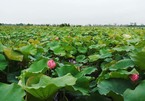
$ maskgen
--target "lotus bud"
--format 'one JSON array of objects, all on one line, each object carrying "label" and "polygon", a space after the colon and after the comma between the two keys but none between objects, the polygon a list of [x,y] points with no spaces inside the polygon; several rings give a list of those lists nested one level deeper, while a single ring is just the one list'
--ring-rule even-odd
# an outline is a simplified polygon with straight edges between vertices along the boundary
[{"label": "lotus bud", "polygon": [[54,60],[49,60],[47,63],[47,64],[50,69],[54,69],[56,66],[56,64]]},{"label": "lotus bud", "polygon": [[56,37],[55,40],[59,40],[59,37]]},{"label": "lotus bud", "polygon": [[128,77],[130,77],[131,81],[135,82],[139,79],[139,75],[137,74],[132,74]]}]

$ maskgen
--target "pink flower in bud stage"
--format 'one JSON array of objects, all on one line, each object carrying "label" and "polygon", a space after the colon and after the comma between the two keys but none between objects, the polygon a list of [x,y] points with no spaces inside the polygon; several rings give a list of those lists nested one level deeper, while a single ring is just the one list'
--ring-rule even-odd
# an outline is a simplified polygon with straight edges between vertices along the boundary
[{"label": "pink flower in bud stage", "polygon": [[139,75],[137,74],[132,74],[128,77],[130,77],[131,81],[135,82],[139,79]]},{"label": "pink flower in bud stage", "polygon": [[47,64],[50,69],[54,69],[56,66],[56,65],[55,61],[51,59],[51,60],[48,61]]},{"label": "pink flower in bud stage", "polygon": [[59,40],[59,37],[56,37],[55,40]]}]

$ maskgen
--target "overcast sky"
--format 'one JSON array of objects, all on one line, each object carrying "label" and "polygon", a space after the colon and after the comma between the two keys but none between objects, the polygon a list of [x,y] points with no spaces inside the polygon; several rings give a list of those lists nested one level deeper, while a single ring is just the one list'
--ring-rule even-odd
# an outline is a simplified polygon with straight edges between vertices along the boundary
[{"label": "overcast sky", "polygon": [[122,24],[130,24],[131,22],[135,22],[138,24],[145,24],[145,0],[0,0],[0,23],[23,23],[44,24],[58,24],[62,23],[79,24],[115,24],[113,23]]}]

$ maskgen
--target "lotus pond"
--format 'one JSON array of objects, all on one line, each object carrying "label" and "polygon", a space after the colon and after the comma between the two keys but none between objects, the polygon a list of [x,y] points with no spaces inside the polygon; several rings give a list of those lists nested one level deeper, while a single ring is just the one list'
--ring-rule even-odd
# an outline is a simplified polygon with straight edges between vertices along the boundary
[{"label": "lotus pond", "polygon": [[0,101],[145,101],[145,57],[145,28],[137,27],[69,27],[63,27],[41,26],[0,26]]}]

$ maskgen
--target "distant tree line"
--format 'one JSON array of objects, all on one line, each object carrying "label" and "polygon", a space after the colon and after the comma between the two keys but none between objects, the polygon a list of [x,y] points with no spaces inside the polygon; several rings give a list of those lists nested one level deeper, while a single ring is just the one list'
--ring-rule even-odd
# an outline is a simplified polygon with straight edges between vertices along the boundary
[{"label": "distant tree line", "polygon": [[0,26],[48,26],[61,27],[72,27],[70,26],[77,27],[88,26],[92,26],[96,27],[94,26],[98,27],[96,26],[105,27],[145,27],[145,25],[144,24],[140,24],[140,25],[136,23],[124,24],[115,24],[117,23],[113,24],[103,24],[105,25],[101,24],[96,24],[90,25],[92,24],[84,25],[72,25],[68,23],[56,24],[33,24],[27,23],[29,24],[20,23],[16,24],[12,24],[0,23]]}]

